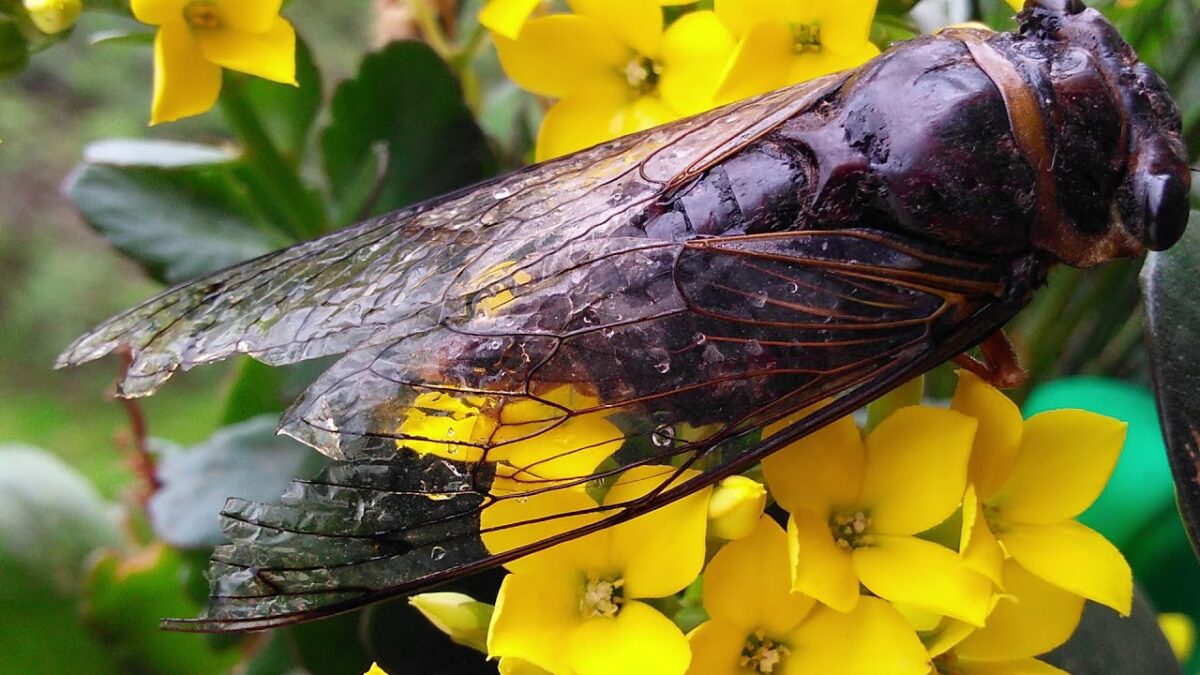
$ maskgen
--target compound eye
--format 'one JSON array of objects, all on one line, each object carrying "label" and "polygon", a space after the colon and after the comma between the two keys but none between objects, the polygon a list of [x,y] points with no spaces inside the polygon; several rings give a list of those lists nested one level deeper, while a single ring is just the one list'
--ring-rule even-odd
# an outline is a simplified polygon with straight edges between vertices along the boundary
[{"label": "compound eye", "polygon": [[1144,173],[1137,176],[1134,188],[1142,214],[1143,231],[1142,242],[1149,249],[1159,251],[1167,249],[1181,238],[1188,221],[1189,209],[1187,187],[1184,180],[1174,173]]}]

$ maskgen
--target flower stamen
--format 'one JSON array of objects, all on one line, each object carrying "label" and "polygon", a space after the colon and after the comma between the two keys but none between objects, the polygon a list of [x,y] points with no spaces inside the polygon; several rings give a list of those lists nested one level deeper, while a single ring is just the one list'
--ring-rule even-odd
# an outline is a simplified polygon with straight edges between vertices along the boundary
[{"label": "flower stamen", "polygon": [[652,59],[638,56],[629,61],[624,68],[623,72],[630,87],[641,93],[649,92],[656,87],[659,76],[659,67]]},{"label": "flower stamen", "polygon": [[604,617],[613,618],[619,612],[624,599],[621,590],[625,581],[621,578],[608,580],[589,574],[580,603],[580,612],[586,618]]},{"label": "flower stamen", "polygon": [[874,541],[873,536],[867,533],[871,525],[871,520],[864,511],[857,511],[852,513],[840,513],[836,512],[830,517],[829,526],[836,544],[842,549],[851,550],[872,545]]},{"label": "flower stamen", "polygon": [[819,50],[821,45],[820,32],[820,26],[815,24],[791,24],[792,40],[792,46],[793,52],[798,54],[803,52]]},{"label": "flower stamen", "polygon": [[790,652],[787,647],[764,636],[761,631],[757,631],[748,637],[738,660],[739,667],[751,669],[754,673],[773,674]]},{"label": "flower stamen", "polygon": [[220,15],[214,2],[210,0],[193,0],[183,7],[183,15],[186,22],[194,28],[209,29],[219,28],[222,24]]}]

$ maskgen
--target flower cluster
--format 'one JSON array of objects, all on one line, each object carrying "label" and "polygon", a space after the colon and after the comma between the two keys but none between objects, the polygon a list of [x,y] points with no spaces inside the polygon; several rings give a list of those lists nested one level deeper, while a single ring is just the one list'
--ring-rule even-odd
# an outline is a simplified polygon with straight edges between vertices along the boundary
[{"label": "flower cluster", "polygon": [[662,6],[688,4],[679,0],[566,0],[571,12],[527,18],[539,4],[536,0],[491,0],[481,15],[481,21],[492,30],[503,69],[518,85],[533,93],[557,100],[547,113],[538,135],[536,155],[539,161],[566,154],[624,134],[642,130],[745,97],[859,65],[880,52],[868,39],[877,0],[715,0],[712,9],[676,10],[668,23]]},{"label": "flower cluster", "polygon": [[[1125,423],[1081,410],[1054,410],[1024,420],[1008,397],[965,371],[948,409],[923,405],[900,407],[866,434],[847,416],[794,442],[762,462],[764,483],[738,475],[646,514],[510,562],[494,608],[453,593],[414,597],[414,605],[458,641],[487,651],[503,673],[597,675],[636,672],[707,674],[728,673],[1061,673],[1035,658],[1069,639],[1089,598],[1128,615],[1132,596],[1131,572],[1112,544],[1074,519],[1100,495],[1124,443]],[[594,485],[554,484],[554,489],[504,494],[482,514],[483,544],[497,555],[601,520],[607,508],[692,479],[697,472],[661,464],[628,468],[601,491]],[[450,447],[435,440],[496,432],[486,404],[431,395],[405,421],[419,452],[442,454]],[[608,446],[614,426],[586,413],[573,429],[560,424],[537,435],[545,453],[580,443]],[[555,402],[588,406],[595,402],[568,387],[554,392]],[[547,416],[532,408],[507,419],[518,427]],[[536,453],[533,441],[518,440],[505,458]],[[593,470],[615,447],[570,468]],[[764,436],[782,431],[794,418],[766,427]],[[763,510],[770,498],[779,508]]]}]

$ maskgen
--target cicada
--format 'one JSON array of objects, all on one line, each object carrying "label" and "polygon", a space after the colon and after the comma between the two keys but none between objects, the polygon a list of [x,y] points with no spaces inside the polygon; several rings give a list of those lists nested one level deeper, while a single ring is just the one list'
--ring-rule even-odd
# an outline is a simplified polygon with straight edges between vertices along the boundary
[{"label": "cicada", "polygon": [[[1023,307],[1056,263],[1084,267],[1169,247],[1183,234],[1190,181],[1178,110],[1164,85],[1099,13],[1075,0],[1029,0],[1014,34],[956,29],[902,43],[859,68],[766,94],[526,169],[183,284],[108,321],[70,346],[59,365],[76,365],[124,347],[132,354],[121,395],[147,396],[175,372],[242,353],[275,365],[342,353],[282,418],[281,430],[334,458],[317,479],[298,481],[277,505],[230,500],[222,517],[232,543],[215,549],[209,614],[185,627],[208,630],[257,629],[336,613],[501,563],[637,516],[710,485],[978,344],[993,362],[973,366],[1002,379],[1005,349],[997,331]],[[568,514],[520,509],[550,490],[595,492],[635,470],[642,489]]]}]

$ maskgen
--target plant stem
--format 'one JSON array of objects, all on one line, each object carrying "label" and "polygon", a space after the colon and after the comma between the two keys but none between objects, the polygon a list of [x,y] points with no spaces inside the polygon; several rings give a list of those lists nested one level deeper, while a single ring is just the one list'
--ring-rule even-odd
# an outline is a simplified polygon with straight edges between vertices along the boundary
[{"label": "plant stem", "polygon": [[280,225],[291,238],[304,241],[325,231],[325,216],[323,208],[301,180],[293,165],[287,161],[271,139],[254,108],[246,98],[239,77],[231,76],[225,78],[220,99],[221,108],[229,125],[240,141],[249,163],[256,171],[267,200],[278,209],[283,221]]},{"label": "plant stem", "polygon": [[409,5],[413,12],[424,39],[443,59],[448,61],[453,58],[455,52],[444,32],[437,13],[428,0],[408,0]]}]

